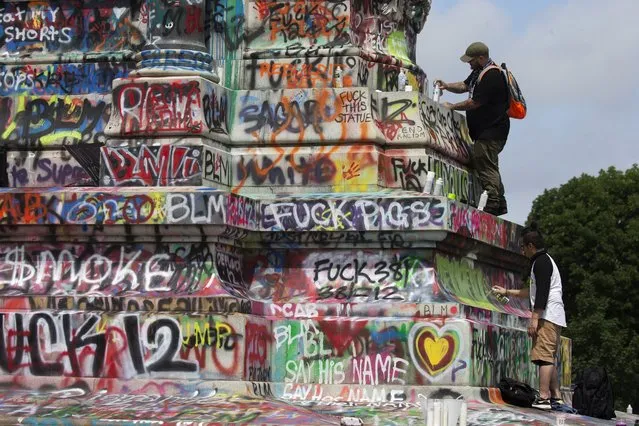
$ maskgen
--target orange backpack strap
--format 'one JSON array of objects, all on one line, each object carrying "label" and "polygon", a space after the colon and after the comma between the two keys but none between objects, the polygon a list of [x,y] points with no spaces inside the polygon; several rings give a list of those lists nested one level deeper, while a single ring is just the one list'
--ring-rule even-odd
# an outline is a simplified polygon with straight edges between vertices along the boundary
[{"label": "orange backpack strap", "polygon": [[478,77],[477,82],[481,81],[482,78],[486,72],[492,69],[496,69],[500,71],[501,73],[501,68],[498,66],[493,64],[487,67],[483,70],[481,72]]}]

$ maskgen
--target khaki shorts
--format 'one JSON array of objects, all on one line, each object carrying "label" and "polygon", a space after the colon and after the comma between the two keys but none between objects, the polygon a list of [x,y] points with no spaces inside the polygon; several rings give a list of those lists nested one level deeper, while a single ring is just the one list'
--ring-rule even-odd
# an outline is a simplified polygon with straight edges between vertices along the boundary
[{"label": "khaki shorts", "polygon": [[531,362],[540,362],[555,364],[558,352],[558,348],[560,343],[561,327],[549,321],[542,319],[538,321],[537,335],[533,340],[533,348],[531,354]]}]

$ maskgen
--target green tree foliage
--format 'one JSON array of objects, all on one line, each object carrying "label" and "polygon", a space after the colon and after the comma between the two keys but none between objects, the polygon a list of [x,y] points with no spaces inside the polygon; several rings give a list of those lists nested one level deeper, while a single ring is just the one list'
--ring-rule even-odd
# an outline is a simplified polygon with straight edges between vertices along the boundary
[{"label": "green tree foliage", "polygon": [[588,366],[605,366],[613,381],[616,409],[624,409],[630,403],[639,410],[639,168],[636,164],[625,172],[611,168],[601,171],[597,177],[585,175],[572,179],[558,188],[547,190],[535,200],[528,221],[536,220],[546,240],[549,251],[558,264],[563,282],[563,296],[568,318],[568,327],[564,334],[573,339],[573,375]]}]

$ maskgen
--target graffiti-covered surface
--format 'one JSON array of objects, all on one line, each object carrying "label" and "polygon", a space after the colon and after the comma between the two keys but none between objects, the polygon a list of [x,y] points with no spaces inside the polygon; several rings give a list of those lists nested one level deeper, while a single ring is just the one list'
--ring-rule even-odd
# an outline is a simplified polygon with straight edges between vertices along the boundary
[{"label": "graffiti-covered surface", "polygon": [[[9,356],[1,360],[4,374],[19,376],[53,376],[118,378],[123,379],[153,377],[158,379],[171,377],[239,380],[254,376],[268,381],[270,377],[269,353],[270,335],[260,330],[266,323],[259,319],[249,320],[244,316],[186,315],[177,318],[160,314],[136,314],[61,313],[32,311],[28,313],[6,312],[0,314],[2,330],[2,349],[15,348]],[[264,348],[263,353],[256,352],[256,348]]]},{"label": "graffiti-covered surface", "polygon": [[[464,117],[429,98],[429,76],[416,62],[416,40],[430,13],[431,0],[170,0],[0,1],[0,385],[0,424],[110,424],[114,422],[175,425],[236,423],[338,425],[345,415],[372,424],[423,424],[422,398],[465,398],[471,424],[555,424],[555,416],[505,407],[495,386],[506,375],[535,386],[539,375],[530,360],[532,341],[525,332],[530,311],[527,300],[498,300],[491,287],[523,288],[528,264],[519,252],[520,226],[475,209],[482,190],[470,160],[473,146]],[[562,338],[558,367],[563,390],[569,389],[572,370],[570,339]],[[585,425],[596,424],[577,415],[562,419]]]},{"label": "graffiti-covered surface", "polygon": [[54,2],[39,2],[5,1],[0,3],[0,52],[10,55],[29,56],[37,53],[52,54],[62,54],[72,52],[107,52],[127,50],[141,44],[144,37],[132,18],[131,2],[121,0],[93,1],[63,0]]},{"label": "graffiti-covered surface", "polygon": [[[468,404],[467,424],[549,426],[559,424],[590,426],[615,424],[608,421],[572,414],[551,412],[500,405],[500,395],[487,388],[422,387],[410,389],[400,386],[285,385],[251,382],[234,385],[230,382],[212,382],[212,387],[171,380],[147,384],[132,382],[126,394],[118,384],[108,380],[88,380],[76,381],[62,390],[36,391],[38,384],[52,386],[48,382],[24,380],[21,387],[13,386],[1,394],[0,420],[17,420],[17,424],[48,424],[52,422],[75,424],[81,422],[102,425],[127,422],[131,418],[139,424],[183,424],[214,425],[222,423],[283,425],[313,424],[338,426],[344,417],[356,417],[376,420],[379,424],[407,426],[424,423],[420,402],[425,398],[464,398]],[[113,393],[104,393],[104,386],[113,387]],[[153,389],[157,394],[148,394]]]}]

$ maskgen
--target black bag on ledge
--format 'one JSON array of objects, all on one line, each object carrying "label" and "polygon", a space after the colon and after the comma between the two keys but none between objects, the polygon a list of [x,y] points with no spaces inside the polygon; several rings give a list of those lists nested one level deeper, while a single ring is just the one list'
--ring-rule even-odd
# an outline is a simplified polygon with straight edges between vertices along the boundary
[{"label": "black bag on ledge", "polygon": [[517,406],[522,407],[530,408],[535,400],[537,393],[537,391],[527,384],[508,378],[504,378],[499,382],[498,387],[500,390],[502,398],[506,403]]},{"label": "black bag on ledge", "polygon": [[583,370],[574,385],[573,400],[573,408],[577,409],[579,414],[603,419],[610,419],[615,417],[614,406],[614,397],[611,383],[608,377],[606,369],[601,367],[591,367]]}]

